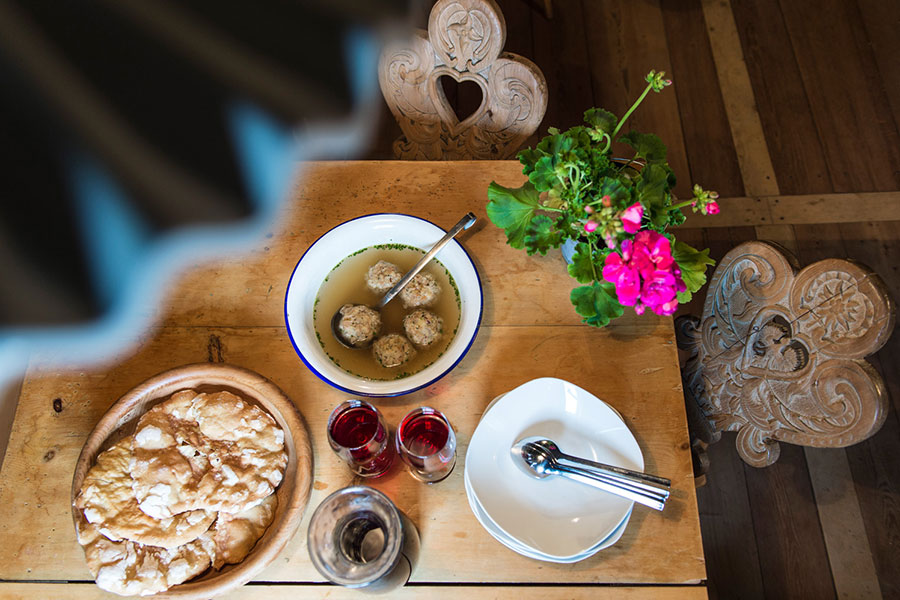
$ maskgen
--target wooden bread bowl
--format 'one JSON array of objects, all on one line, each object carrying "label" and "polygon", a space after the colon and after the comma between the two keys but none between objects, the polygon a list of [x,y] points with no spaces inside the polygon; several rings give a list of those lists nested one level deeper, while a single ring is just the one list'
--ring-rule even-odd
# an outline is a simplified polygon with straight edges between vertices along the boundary
[{"label": "wooden bread bowl", "polygon": [[179,367],[159,374],[143,382],[125,394],[105,413],[87,439],[77,462],[74,474],[71,494],[73,518],[77,520],[79,511],[74,506],[74,500],[89,469],[94,465],[97,455],[134,431],[138,418],[148,410],[179,390],[193,389],[199,392],[228,390],[265,409],[285,432],[284,440],[288,461],[283,480],[276,491],[278,505],[272,523],[246,558],[239,564],[225,566],[219,571],[210,569],[201,576],[157,594],[154,598],[208,598],[244,585],[271,563],[293,535],[300,523],[309,498],[313,473],[312,452],[308,432],[303,418],[289,398],[267,378],[247,369],[223,364],[199,363]]}]

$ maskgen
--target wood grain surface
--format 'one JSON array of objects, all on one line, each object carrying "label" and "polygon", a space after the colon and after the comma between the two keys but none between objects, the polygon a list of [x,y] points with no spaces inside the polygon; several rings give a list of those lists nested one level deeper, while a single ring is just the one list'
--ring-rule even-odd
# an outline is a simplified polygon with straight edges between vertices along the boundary
[{"label": "wood grain surface", "polygon": [[[899,299],[900,197],[897,185],[878,191],[869,183],[897,176],[896,145],[880,156],[873,154],[894,138],[900,119],[899,3],[870,0],[850,2],[711,0],[697,0],[634,2],[555,0],[552,20],[546,18],[535,0],[499,0],[507,20],[507,48],[530,58],[556,78],[550,90],[550,106],[565,112],[562,118],[548,112],[540,129],[577,124],[586,105],[599,105],[618,113],[618,101],[611,95],[635,78],[636,61],[620,31],[645,26],[643,16],[660,5],[674,86],[644,102],[636,117],[665,115],[664,96],[675,96],[684,143],[664,137],[670,153],[684,152],[690,172],[677,171],[679,182],[713,183],[724,191],[723,211],[711,219],[691,216],[677,236],[720,257],[739,242],[755,239],[776,241],[801,256],[813,246],[823,257],[857,258],[877,271]],[[830,520],[831,510],[819,503],[821,529],[797,530],[794,551],[802,553],[807,536],[814,547],[824,531],[830,564],[845,563],[846,539],[863,537],[871,549],[884,597],[900,597],[900,555],[895,550],[900,539],[899,469],[900,427],[896,411],[900,404],[900,334],[896,334],[872,361],[886,381],[895,407],[879,434],[861,444],[838,452],[847,456],[865,527],[863,534]],[[778,589],[778,582],[816,580],[808,589],[815,592],[825,563],[785,574],[779,562],[767,560],[760,570],[758,556],[768,552],[751,531],[728,532],[731,523],[746,522],[750,499],[741,501],[715,501],[700,520],[707,540],[708,528],[723,527],[714,546],[706,545],[710,595],[724,598],[761,597],[763,579],[774,598],[788,597],[788,589]],[[714,462],[703,497],[709,501],[713,492],[729,498],[746,494],[746,487],[728,490],[734,478],[723,474],[737,458],[732,439],[718,445],[721,469]],[[878,586],[864,580],[866,570],[844,567],[833,575],[839,598],[852,598]],[[722,96],[743,181],[736,178],[716,105]],[[760,513],[781,510],[764,495],[757,495]],[[881,170],[876,174],[866,165],[857,172],[841,173],[870,158]],[[832,171],[849,186],[866,183],[864,188],[835,188]],[[708,68],[709,49],[715,63],[719,90]],[[658,36],[658,28],[651,18],[643,31]],[[370,153],[370,158],[390,158],[389,150]],[[697,27],[705,21],[709,48]],[[735,569],[747,561],[746,573],[735,577]],[[815,476],[798,465],[799,477]],[[860,112],[845,109],[862,104]]]},{"label": "wood grain surface", "polygon": [[725,105],[730,99],[727,94],[729,81],[720,86],[719,76],[731,77],[734,71],[731,64],[724,73],[718,70],[711,48],[713,36],[707,37],[702,0],[663,0],[661,4],[664,16],[667,39],[680,41],[668,46],[672,64],[673,93],[677,97],[690,173],[678,174],[679,179],[687,179],[689,183],[697,183],[710,190],[716,190],[722,198],[743,196],[745,192],[741,176],[741,166],[738,161],[738,140],[736,134],[733,139],[729,121],[730,107]]},{"label": "wood grain surface", "polygon": [[[513,596],[519,600],[698,600],[707,598],[705,589],[697,586],[645,587],[611,586],[560,586],[508,587],[484,585],[464,588],[416,585],[393,591],[389,597],[404,600],[455,600],[463,593],[468,600],[497,600]],[[247,600],[264,597],[268,600],[292,600],[313,596],[326,596],[332,600],[358,600],[367,596],[356,590],[346,589],[335,586],[282,584],[276,585],[253,584],[218,597],[222,600]],[[115,598],[91,584],[16,583],[0,582],[0,596],[7,600],[28,600],[34,598],[51,598],[61,600],[93,600]]]},{"label": "wood grain surface", "polygon": [[[138,383],[165,369],[206,360],[249,368],[274,382],[294,401],[308,423],[316,462],[310,510],[335,489],[359,482],[328,447],[324,429],[329,412],[347,396],[325,384],[304,367],[291,346],[281,319],[285,284],[299,256],[319,235],[348,218],[378,211],[408,212],[448,227],[469,209],[482,218],[461,240],[479,269],[485,294],[484,323],[472,349],[454,371],[431,386],[408,396],[377,401],[392,426],[411,408],[426,403],[447,414],[458,434],[459,467],[480,414],[493,397],[536,377],[551,376],[566,379],[597,394],[623,414],[644,453],[646,469],[673,479],[673,495],[663,514],[637,509],[620,543],[579,564],[563,565],[537,562],[508,551],[481,528],[467,506],[460,467],[445,482],[423,486],[398,467],[372,484],[393,499],[418,526],[424,550],[412,578],[416,583],[696,583],[706,578],[672,321],[655,315],[626,315],[604,331],[582,326],[567,297],[572,286],[559,256],[529,257],[506,246],[503,234],[484,217],[485,190],[491,178],[512,186],[523,179],[516,162],[413,163],[370,162],[307,165],[279,224],[254,255],[212,265],[199,265],[175,284],[160,312],[158,329],[135,335],[131,352],[108,365],[87,370],[73,362],[72,370],[46,374],[36,356],[25,380],[0,481],[0,504],[9,507],[0,517],[7,542],[0,547],[0,579],[19,581],[90,580],[71,522],[67,494],[77,456],[89,432],[115,400]],[[304,535],[311,510],[307,511],[300,528],[275,561],[255,579],[264,582],[323,582],[309,562]]]}]

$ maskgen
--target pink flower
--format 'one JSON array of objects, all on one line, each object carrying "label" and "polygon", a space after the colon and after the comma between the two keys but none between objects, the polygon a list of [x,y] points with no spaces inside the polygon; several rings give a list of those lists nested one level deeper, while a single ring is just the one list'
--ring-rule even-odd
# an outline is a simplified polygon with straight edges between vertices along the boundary
[{"label": "pink flower", "polygon": [[645,230],[638,233],[634,240],[633,252],[635,265],[640,270],[643,277],[649,277],[655,270],[668,270],[675,264],[671,254],[671,246],[668,238],[654,231]]},{"label": "pink flower", "polygon": [[681,271],[678,267],[677,262],[672,271],[676,281],[676,293],[685,292],[687,288],[681,276]]},{"label": "pink flower", "polygon": [[626,262],[630,262],[632,259],[634,243],[633,240],[624,240],[621,245],[621,258]]},{"label": "pink flower", "polygon": [[634,268],[624,263],[621,256],[616,253],[611,253],[606,257],[603,272],[603,278],[611,282],[615,285],[618,299],[621,304],[628,306],[633,306],[637,301],[641,292],[641,280],[639,272]]},{"label": "pink flower", "polygon": [[668,271],[661,271],[655,271],[650,277],[645,278],[642,286],[640,299],[642,303],[650,307],[658,314],[664,314],[657,311],[658,306],[672,302],[676,296],[676,284],[675,277]]},{"label": "pink flower", "polygon": [[635,234],[640,230],[641,222],[643,215],[643,206],[638,201],[623,211],[621,218],[625,232],[631,234]]},{"label": "pink flower", "polygon": [[701,186],[695,184],[693,190],[694,199],[691,203],[694,212],[700,211],[704,215],[713,214],[717,214],[721,211],[717,201],[719,195],[717,192],[704,190]]},{"label": "pink flower", "polygon": [[617,297],[621,304],[634,307],[636,314],[642,314],[648,308],[658,315],[672,315],[678,307],[677,293],[686,289],[680,270],[671,253],[671,244],[668,238],[652,230],[646,230],[638,233],[633,240],[622,241],[620,253],[613,252],[606,256],[602,277],[615,285]]},{"label": "pink flower", "polygon": [[654,312],[659,315],[666,315],[664,316],[672,315],[677,310],[678,304],[677,300],[674,299],[666,303],[661,304],[653,308]]},{"label": "pink flower", "polygon": [[671,253],[671,245],[669,239],[657,232],[649,230],[641,233],[646,233],[647,235],[643,237],[651,260],[656,269],[669,270],[674,263]]},{"label": "pink flower", "polygon": [[589,233],[594,231],[598,228],[599,224],[595,221],[591,220],[589,220],[585,223],[584,228],[585,232]]}]

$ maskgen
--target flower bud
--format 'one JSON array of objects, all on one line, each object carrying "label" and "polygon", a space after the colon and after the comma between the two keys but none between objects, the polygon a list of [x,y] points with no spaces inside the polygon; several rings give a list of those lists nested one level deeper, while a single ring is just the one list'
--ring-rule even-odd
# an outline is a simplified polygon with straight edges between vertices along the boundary
[{"label": "flower bud", "polygon": [[594,231],[598,228],[598,224],[597,222],[592,220],[589,220],[585,223],[584,228],[585,232],[590,233]]}]

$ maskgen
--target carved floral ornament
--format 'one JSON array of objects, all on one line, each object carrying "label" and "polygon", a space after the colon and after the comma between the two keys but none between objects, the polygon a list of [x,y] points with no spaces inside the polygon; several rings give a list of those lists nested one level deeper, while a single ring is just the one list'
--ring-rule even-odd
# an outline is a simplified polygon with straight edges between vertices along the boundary
[{"label": "carved floral ornament", "polygon": [[[501,159],[510,157],[538,127],[545,113],[547,101],[547,85],[540,70],[529,60],[514,54],[501,52],[505,42],[506,29],[503,15],[493,0],[438,0],[430,14],[428,31],[418,30],[412,40],[390,45],[382,52],[379,65],[379,79],[384,98],[404,134],[394,142],[395,156],[406,159]],[[441,76],[449,76],[459,83],[469,81],[479,85],[483,100],[474,113],[460,122],[446,98],[440,83]]]},{"label": "carved floral ornament", "polygon": [[719,440],[722,431],[737,431],[737,451],[746,462],[759,468],[774,463],[779,455],[778,441],[817,447],[843,447],[859,442],[878,431],[887,414],[887,399],[882,378],[863,358],[882,347],[893,330],[895,308],[878,276],[856,263],[835,259],[823,260],[798,271],[776,247],[760,242],[747,242],[727,253],[712,277],[701,320],[694,317],[678,319],[679,345],[692,353],[682,373],[695,435],[708,443]]}]

